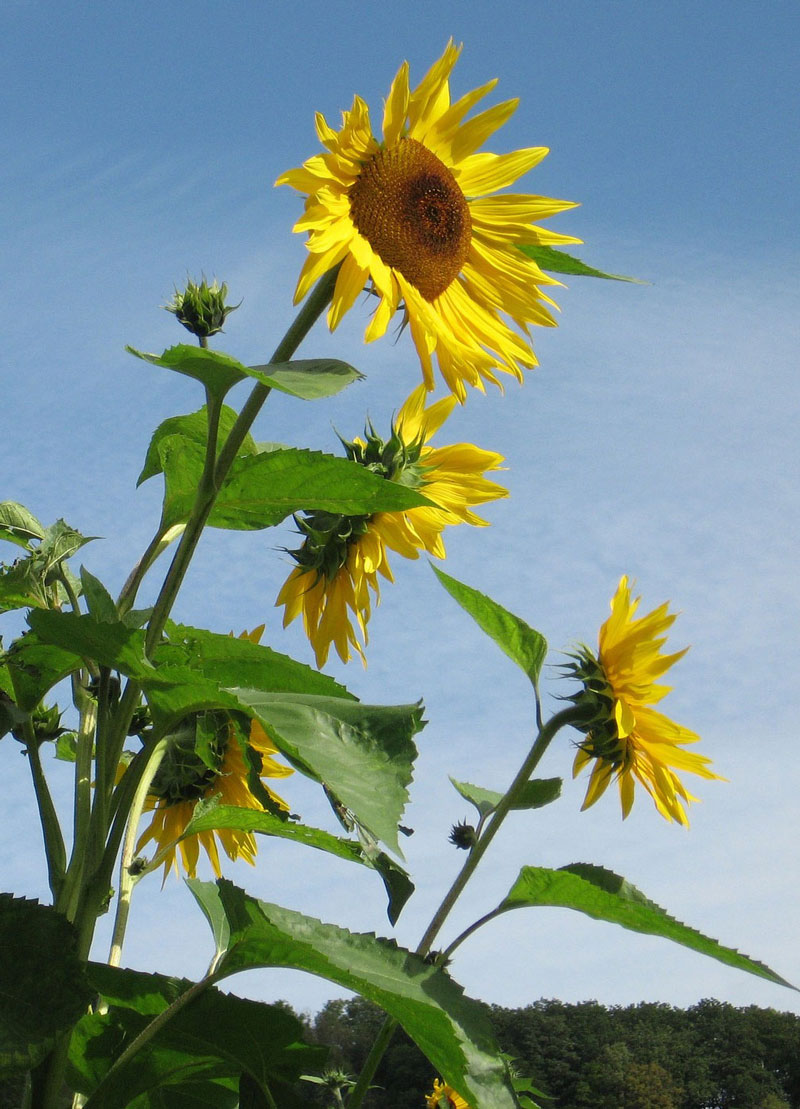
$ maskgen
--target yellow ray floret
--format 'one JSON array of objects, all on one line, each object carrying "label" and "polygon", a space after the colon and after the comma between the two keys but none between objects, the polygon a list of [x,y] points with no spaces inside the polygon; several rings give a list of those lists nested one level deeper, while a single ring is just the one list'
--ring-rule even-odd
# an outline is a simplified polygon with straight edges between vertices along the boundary
[{"label": "yellow ray floret", "polygon": [[293,229],[307,234],[308,256],[300,274],[294,300],[299,301],[323,274],[340,265],[327,319],[333,330],[366,286],[377,296],[377,306],[364,336],[368,342],[383,336],[393,315],[402,308],[421,363],[426,388],[434,389],[434,357],[450,391],[463,403],[468,385],[484,390],[486,381],[499,385],[497,370],[522,379],[523,370],[538,364],[529,341],[529,325],[555,326],[546,286],[560,284],[517,248],[526,245],[556,245],[581,240],[542,228],[537,222],[576,205],[570,202],[534,195],[497,194],[535,166],[549,151],[541,146],[499,155],[478,150],[510,117],[519,102],[509,100],[466,119],[470,111],[497,83],[493,80],[451,104],[449,78],[461,50],[451,42],[416,88],[410,90],[408,63],[401,65],[384,104],[382,141],[373,134],[368,107],[357,95],[350,110],[342,113],[342,128],[336,132],[319,113],[316,118],[317,134],[326,151],[281,175],[275,184],[287,184],[306,196],[304,213]]}]

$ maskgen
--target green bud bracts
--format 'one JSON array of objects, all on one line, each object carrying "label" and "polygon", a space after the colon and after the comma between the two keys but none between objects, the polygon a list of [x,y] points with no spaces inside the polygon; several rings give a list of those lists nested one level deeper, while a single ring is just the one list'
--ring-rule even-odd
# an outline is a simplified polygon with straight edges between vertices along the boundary
[{"label": "green bud bracts", "polygon": [[206,711],[194,714],[183,721],[168,738],[169,745],[152,783],[151,792],[164,799],[168,805],[184,801],[195,801],[202,797],[219,774],[230,733],[230,720],[226,713]]},{"label": "green bud bracts", "polygon": [[164,306],[166,310],[172,312],[184,327],[200,338],[206,338],[221,331],[228,315],[240,305],[229,306],[225,303],[228,291],[226,284],[218,285],[216,280],[209,286],[204,277],[199,285],[189,279],[184,291],[175,290],[172,302]]},{"label": "green bud bracts", "polygon": [[621,743],[615,716],[615,697],[601,664],[591,650],[583,645],[572,657],[573,661],[564,667],[568,674],[582,683],[582,690],[567,698],[584,711],[585,719],[572,725],[577,729],[583,731],[587,738],[579,745],[592,756],[601,759],[616,769],[622,767],[624,747]]}]

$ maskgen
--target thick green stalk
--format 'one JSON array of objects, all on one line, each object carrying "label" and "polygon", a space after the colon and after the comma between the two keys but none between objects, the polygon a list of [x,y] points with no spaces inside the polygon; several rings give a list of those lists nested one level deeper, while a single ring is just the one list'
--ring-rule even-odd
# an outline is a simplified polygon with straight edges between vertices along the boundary
[{"label": "thick green stalk", "polygon": [[[433,942],[505,819],[557,732],[563,727],[578,721],[583,715],[574,707],[570,707],[553,716],[540,730],[534,743],[511,784],[494,811],[483,833],[472,849],[462,868],[435,913],[414,953],[423,957],[429,953]],[[380,1029],[348,1101],[349,1109],[359,1109],[382,1058],[391,1040],[398,1023],[394,1018],[387,1017]],[[484,921],[490,919],[495,914],[488,914]]]},{"label": "thick green stalk", "polygon": [[27,720],[23,726],[26,748],[43,835],[48,872],[49,883],[54,902],[58,899],[64,878],[66,867],[66,849],[61,828],[42,766],[38,744],[31,721]]}]

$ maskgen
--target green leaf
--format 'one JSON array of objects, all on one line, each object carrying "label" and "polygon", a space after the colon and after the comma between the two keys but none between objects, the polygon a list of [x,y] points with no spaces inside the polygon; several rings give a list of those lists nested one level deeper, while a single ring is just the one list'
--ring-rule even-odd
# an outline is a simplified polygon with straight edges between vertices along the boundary
[{"label": "green leaf", "polygon": [[451,577],[437,567],[430,565],[443,586],[460,605],[470,614],[481,629],[496,642],[503,652],[525,672],[535,688],[547,651],[547,643],[543,636],[524,621],[507,610],[482,593]]},{"label": "green leaf", "polygon": [[19,503],[11,501],[0,502],[0,538],[30,550],[30,539],[43,540],[45,533],[45,529],[34,515]]},{"label": "green leaf", "polygon": [[218,902],[227,919],[230,935],[229,945],[217,968],[222,976],[257,967],[281,966],[299,969],[323,977],[372,1001],[396,1018],[442,1076],[472,1104],[500,1109],[511,1109],[516,1105],[494,1037],[481,1005],[465,997],[461,988],[441,969],[390,942],[368,934],[356,934],[278,906],[254,899],[225,879],[213,884],[187,879],[187,884],[201,905]]},{"label": "green leaf", "polygon": [[0,996],[0,1070],[27,1069],[37,1064],[53,1046],[57,1036],[76,1022],[92,998],[82,964],[77,955],[77,933],[69,922],[52,908],[4,893],[0,897]]},{"label": "green leaf", "polygon": [[185,625],[180,625],[169,622],[166,629],[167,640],[157,647],[153,656],[157,666],[186,666],[197,669],[206,677],[225,687],[240,686],[271,692],[303,693],[356,699],[342,685],[329,676],[270,648],[243,638],[223,635]]},{"label": "green leaf", "polygon": [[[550,779],[533,779],[527,782],[516,802],[512,806],[512,810],[524,810],[542,807],[556,800],[561,794],[562,778],[552,778]],[[501,793],[458,781],[451,776],[450,781],[461,796],[474,805],[482,817],[493,811],[504,795]]]},{"label": "green leaf", "polygon": [[531,244],[517,246],[525,254],[536,262],[540,268],[549,272],[553,272],[576,276],[585,276],[645,285],[649,282],[627,276],[607,273],[589,266],[580,260],[562,251],[550,247]]},{"label": "green leaf", "polygon": [[65,732],[57,737],[55,743],[55,757],[61,761],[75,763],[77,755],[77,733],[73,732]]},{"label": "green leaf", "polygon": [[37,556],[42,562],[42,573],[46,575],[60,563],[75,554],[81,547],[97,538],[93,536],[86,537],[66,523],[63,519],[60,519],[45,529],[45,534],[37,551]]},{"label": "green leaf", "polygon": [[664,937],[721,962],[790,988],[796,988],[769,968],[677,921],[622,877],[602,867],[578,863],[554,870],[540,867],[524,867],[498,910],[502,911],[531,906],[547,905],[574,909],[596,919],[618,924],[632,931]]},{"label": "green leaf", "polygon": [[180,839],[201,832],[224,828],[257,833],[286,839],[326,852],[344,860],[361,864],[376,870],[383,880],[389,899],[388,914],[391,924],[396,923],[401,911],[414,889],[413,884],[404,870],[383,852],[368,852],[358,842],[334,836],[326,831],[293,821],[285,821],[270,813],[241,807],[219,804],[216,797],[198,803]]},{"label": "green leaf", "polygon": [[355,380],[364,380],[364,375],[347,363],[334,359],[310,359],[247,367],[246,372],[267,386],[304,400],[313,400],[329,397],[337,394]]},{"label": "green leaf", "polygon": [[[27,633],[13,642],[3,660],[8,670],[14,690],[14,698],[19,708],[26,712],[32,711],[51,688],[81,666],[81,658],[76,652],[51,643],[33,633]],[[36,611],[29,614],[30,618],[40,615],[58,617],[63,614]]]},{"label": "green leaf", "polygon": [[[267,1085],[276,1092],[296,1081],[305,1069],[318,1069],[324,1062],[328,1050],[302,1043],[303,1028],[298,1018],[285,1007],[250,1001],[210,988],[201,993],[167,1022],[146,1048],[110,1076],[87,1102],[87,1109],[118,1109],[145,1093],[155,1094],[157,1086],[196,1086],[198,1078],[205,1083],[209,1078],[237,1078],[242,1071],[249,1073],[261,1089]],[[115,1026],[123,1028],[129,1040],[192,986],[192,982],[96,964],[89,964],[89,979],[111,1009],[103,1023],[94,1022],[93,1035],[112,1038]],[[114,1060],[114,1053],[102,1060],[104,1065],[87,1068],[87,1060],[103,1058],[96,1049],[92,1052],[73,1053],[71,1061],[85,1082],[80,1092],[90,1092]],[[185,1082],[193,1069],[195,1082]]]},{"label": "green leaf", "polygon": [[41,641],[69,650],[75,655],[91,658],[100,665],[109,667],[139,680],[158,680],[158,675],[144,653],[145,634],[142,630],[129,627],[121,621],[101,621],[90,615],[53,611],[34,611],[29,614],[28,622]]},{"label": "green leaf", "polygon": [[17,560],[9,566],[0,566],[0,613],[16,609],[33,607],[46,609],[52,604],[52,598],[44,579],[38,552],[34,551],[30,556]]},{"label": "green leaf", "polygon": [[408,800],[408,791],[416,750],[412,738],[423,726],[421,705],[371,706],[339,698],[268,694],[256,689],[230,689],[247,711],[254,713],[282,753],[304,772],[324,783],[367,829],[400,855],[396,829]]},{"label": "green leaf", "polygon": [[185,344],[180,344],[167,349],[160,355],[145,353],[127,345],[125,349],[130,353],[152,364],[169,369],[193,378],[201,382],[215,398],[220,399],[235,385],[247,376],[247,368],[231,357],[213,349]]},{"label": "green leaf", "polygon": [[[288,516],[303,509],[318,509],[337,514],[368,515],[381,511],[400,511],[432,503],[418,491],[385,479],[351,460],[317,452],[288,447],[236,458],[218,495],[208,521],[211,527],[239,530],[259,530],[279,524]],[[157,447],[165,477],[165,496],[162,517],[163,527],[184,522],[192,511],[206,448],[181,436],[171,435],[161,439]]]},{"label": "green leaf", "polygon": [[90,614],[97,620],[103,622],[115,622],[119,619],[116,605],[113,599],[102,583],[88,571],[85,567],[81,566],[80,577],[83,595],[86,600]]},{"label": "green leaf", "polygon": [[[178,435],[199,447],[205,454],[208,432],[208,419],[207,406],[203,407],[194,413],[168,418],[157,427],[149,444],[143,468],[137,480],[137,487],[151,477],[161,472],[163,468],[159,452],[159,443],[172,435]],[[220,410],[218,440],[219,445],[227,438],[238,416],[237,412],[228,406],[223,405]],[[258,449],[249,432],[240,446],[238,455],[246,455],[258,453]]]}]

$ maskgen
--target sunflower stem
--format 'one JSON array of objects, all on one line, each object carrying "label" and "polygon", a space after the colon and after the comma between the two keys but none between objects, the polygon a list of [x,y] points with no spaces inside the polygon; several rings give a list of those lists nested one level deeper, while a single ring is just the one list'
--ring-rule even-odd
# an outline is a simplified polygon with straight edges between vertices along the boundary
[{"label": "sunflower stem", "polygon": [[114,966],[120,965],[123,942],[128,920],[133,890],[142,874],[134,875],[131,870],[135,849],[138,827],[150,787],[160,765],[167,747],[167,739],[161,739],[154,748],[148,759],[132,800],[126,828],[120,862],[118,897],[114,927],[107,964]]},{"label": "sunflower stem", "polygon": [[[485,830],[471,850],[462,868],[432,918],[414,953],[424,958],[430,951],[433,942],[523,788],[559,730],[583,718],[583,714],[573,706],[554,715],[545,725],[540,727],[535,741],[511,784],[493,812]],[[349,1109],[359,1109],[383,1055],[390,1042],[398,1022],[393,1018],[387,1017],[378,1034],[349,1099]],[[493,911],[467,930],[467,934],[497,914]],[[467,937],[465,933],[457,938],[455,946]]]}]

